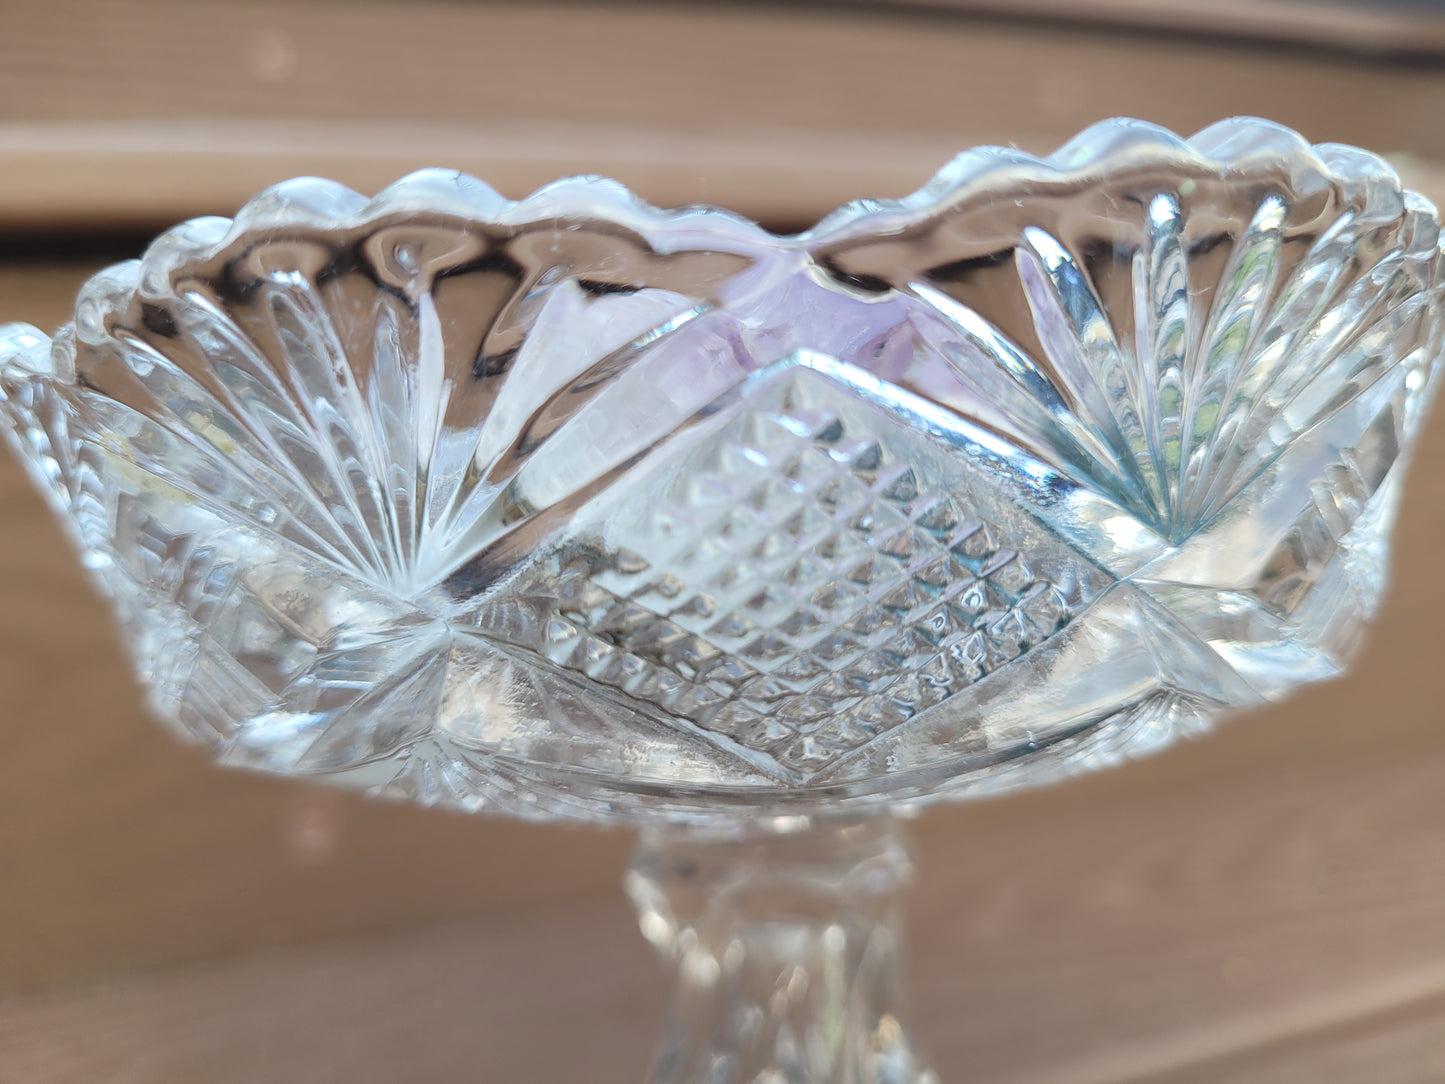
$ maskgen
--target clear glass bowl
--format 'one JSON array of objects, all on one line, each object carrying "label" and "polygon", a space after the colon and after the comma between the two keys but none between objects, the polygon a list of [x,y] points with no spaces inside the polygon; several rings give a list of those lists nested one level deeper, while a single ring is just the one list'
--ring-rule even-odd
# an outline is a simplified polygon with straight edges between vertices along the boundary
[{"label": "clear glass bowl", "polygon": [[1184,139],[1135,120],[1097,124],[1046,160],[998,147],[966,152],[910,198],[845,206],[802,235],[776,236],[716,208],[658,211],[605,179],[566,179],[515,203],[456,172],[415,173],[370,200],[325,180],[295,180],[264,193],[231,220],[190,221],[89,283],[55,341],[22,324],[0,331],[0,418],[115,607],[154,712],[229,764],[346,783],[382,795],[532,817],[674,821],[865,811],[1037,782],[1155,748],[1232,710],[1341,672],[1378,600],[1403,462],[1440,355],[1441,250],[1436,212],[1375,156],[1241,118]]}]

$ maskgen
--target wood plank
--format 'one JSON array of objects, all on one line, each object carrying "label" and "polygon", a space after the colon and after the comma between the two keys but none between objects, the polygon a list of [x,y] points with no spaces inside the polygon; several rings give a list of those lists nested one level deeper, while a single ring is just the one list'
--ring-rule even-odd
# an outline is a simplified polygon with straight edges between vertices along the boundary
[{"label": "wood plank", "polygon": [[1215,1084],[1220,1081],[1245,1084],[1430,1084],[1445,1079],[1445,997],[1430,997],[1380,1014],[1272,1042],[1230,1057],[1190,1066],[1181,1071],[1119,1084]]},{"label": "wood plank", "polygon": [[[1172,757],[1032,799],[941,814],[922,823],[921,879],[914,944],[928,947],[918,966],[918,1005],[944,1078],[1034,1084],[1118,1084],[1125,1081],[1235,1080],[1231,1074],[1188,1076],[1197,1065],[1245,1063],[1244,1052],[1287,1040],[1304,1050],[1310,1035],[1331,1035],[1362,1016],[1382,1014],[1445,991],[1445,834],[1439,823],[1445,804],[1445,749],[1435,734],[1411,748],[1416,768],[1404,768],[1398,751],[1340,757],[1239,758],[1224,774],[1185,775],[1183,758]],[[1261,716],[1207,740],[1217,755],[1247,728],[1280,734]]]},{"label": "wood plank", "polygon": [[1231,114],[1265,114],[1318,139],[1445,159],[1445,72],[1434,66],[1202,43],[1180,38],[1140,40],[1036,22],[980,21],[940,12],[694,5],[459,4],[422,0],[398,7],[378,0],[285,2],[15,0],[0,13],[0,229],[109,221],[159,225],[193,213],[229,213],[244,196],[285,174],[324,173],[369,190],[421,164],[452,166],[479,173],[514,196],[562,173],[599,170],[618,174],[655,202],[721,201],[781,224],[798,225],[847,197],[902,195],[959,148],[996,141],[1047,152],[1093,120],[1135,113],[1187,133]]},{"label": "wood plank", "polygon": [[539,120],[524,125],[420,125],[389,122],[208,120],[0,123],[0,230],[157,229],[188,217],[233,213],[241,204],[270,185],[295,176],[324,176],[371,194],[412,170],[430,167],[457,169],[481,178],[516,199],[560,177],[589,172],[615,178],[661,207],[702,202],[725,206],[781,229],[797,229],[844,202],[864,197],[897,197],[916,189],[962,147],[954,136],[827,133],[800,142],[795,136],[763,133],[709,134]]},{"label": "wood plank", "polygon": [[[834,208],[860,198],[897,198],[917,189],[966,144],[967,132],[927,133],[916,136],[819,134],[801,143],[794,135],[665,133],[612,126],[536,122],[526,127],[428,128],[371,122],[212,120],[202,121],[121,121],[0,124],[0,230],[22,231],[32,237],[45,230],[154,232],[187,218],[215,214],[230,216],[248,199],[281,180],[308,175],[332,178],[370,195],[413,170],[438,166],[475,175],[516,199],[560,177],[586,172],[615,178],[660,207],[704,203],[723,206],[784,232],[804,228]],[[1437,201],[1445,201],[1445,173],[1415,155],[1401,152],[1391,156],[1406,182]],[[1011,139],[1046,154],[1070,134],[1045,125]]]},{"label": "wood plank", "polygon": [[1125,29],[1251,38],[1286,46],[1312,45],[1359,52],[1429,57],[1445,52],[1445,19],[1436,8],[1405,3],[1335,2],[1328,0],[1090,0],[1083,4],[1070,0],[858,0],[880,6],[924,6],[962,13],[1023,18],[1038,18]]},{"label": "wood plank", "polygon": [[[1277,768],[1178,786],[1167,771],[1152,780],[1148,823],[1140,823],[1139,771],[1052,793],[1052,801],[1005,801],[942,812],[920,824],[921,885],[913,909],[914,994],[920,1035],[943,1079],[995,1084],[1167,1084],[1296,1080],[1420,1084],[1437,1078],[1414,1068],[1438,1064],[1440,1008],[1445,1004],[1445,862],[1441,743],[1436,740],[1403,769],[1384,756],[1303,769],[1282,787]],[[0,1072],[36,1082],[353,1081],[512,1079],[615,1081],[638,1080],[660,1011],[661,979],[616,892],[569,906],[113,978],[0,1002]],[[1322,793],[1345,797],[1321,810]]]},{"label": "wood plank", "polygon": [[29,1084],[253,1084],[257,1081],[324,1082],[578,1081],[633,1084],[644,1076],[652,1029],[663,1008],[657,973],[619,900],[502,923],[459,925],[371,941],[130,977],[89,988],[0,1004],[0,1077]]}]

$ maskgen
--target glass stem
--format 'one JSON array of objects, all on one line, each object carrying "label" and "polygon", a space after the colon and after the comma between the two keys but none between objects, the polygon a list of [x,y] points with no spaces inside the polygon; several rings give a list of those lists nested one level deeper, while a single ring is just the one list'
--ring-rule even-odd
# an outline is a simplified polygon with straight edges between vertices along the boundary
[{"label": "glass stem", "polygon": [[910,881],[912,869],[900,827],[891,817],[858,821],[813,823],[789,831],[749,827],[727,835],[684,829],[652,829],[642,832],[626,881],[644,936],[657,948],[672,971],[673,990],[665,1024],[648,1082],[657,1084],[937,1084],[937,1078],[922,1065],[903,1026],[900,894]]}]

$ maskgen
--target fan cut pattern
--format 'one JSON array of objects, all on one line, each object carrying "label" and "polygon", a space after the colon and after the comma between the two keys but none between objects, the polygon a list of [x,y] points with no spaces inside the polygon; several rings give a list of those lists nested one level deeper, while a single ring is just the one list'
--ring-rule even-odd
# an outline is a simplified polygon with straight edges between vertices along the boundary
[{"label": "fan cut pattern", "polygon": [[1404,463],[1441,357],[1442,258],[1437,213],[1370,154],[1303,140],[1265,121],[1232,120],[1185,140],[1137,121],[1100,124],[1046,160],[996,148],[967,152],[911,198],[842,208],[806,234],[778,238],[719,210],[658,211],[600,179],[566,180],[513,204],[470,177],[417,173],[370,201],[326,181],[292,181],[257,198],[234,219],[188,222],[90,283],[55,341],[21,324],[0,331],[0,419],[117,611],[155,712],[235,765],[335,779],[384,795],[534,816],[681,819],[909,803],[1043,781],[1156,747],[1227,712],[1340,672],[1378,600]]}]

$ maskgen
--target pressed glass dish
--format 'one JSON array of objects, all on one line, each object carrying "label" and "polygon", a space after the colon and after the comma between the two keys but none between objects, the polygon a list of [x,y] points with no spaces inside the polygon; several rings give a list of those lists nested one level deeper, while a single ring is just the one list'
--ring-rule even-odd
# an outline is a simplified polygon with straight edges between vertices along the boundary
[{"label": "pressed glass dish", "polygon": [[654,1081],[927,1081],[897,1019],[895,895],[908,870],[889,817],[927,803],[1055,780],[1157,748],[1230,712],[1342,672],[1379,600],[1404,463],[1441,357],[1442,254],[1437,213],[1375,156],[1239,118],[1184,139],[1136,120],[1100,123],[1045,160],[997,147],[966,152],[910,198],[845,206],[805,233],[780,237],[718,209],[656,210],[605,179],[566,179],[516,203],[456,172],[418,172],[370,200],[325,180],[288,181],[226,219],[189,221],[88,283],[55,341],[24,324],[0,328],[0,421],[115,609],[155,715],[232,765],[346,784],[377,795],[516,816],[639,825],[645,834],[628,883],[646,934],[677,962],[677,992]]}]

